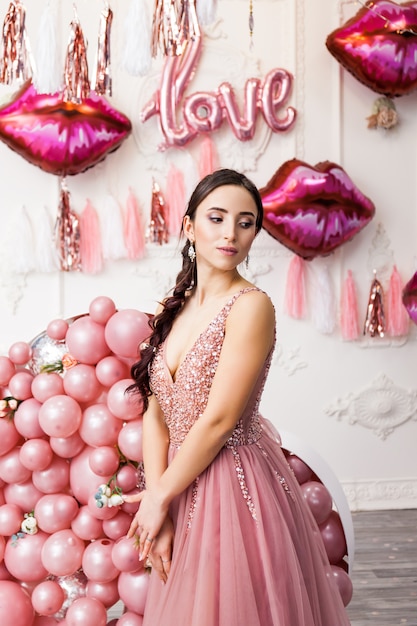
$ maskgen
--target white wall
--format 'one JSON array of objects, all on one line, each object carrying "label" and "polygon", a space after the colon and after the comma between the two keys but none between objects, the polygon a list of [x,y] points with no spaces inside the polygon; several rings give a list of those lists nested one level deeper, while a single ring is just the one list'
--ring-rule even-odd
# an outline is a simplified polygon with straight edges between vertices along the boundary
[{"label": "white wall", "polygon": [[[291,103],[299,112],[295,127],[286,134],[273,134],[260,118],[253,141],[239,142],[226,123],[212,136],[221,166],[241,168],[262,188],[284,161],[296,157],[313,165],[326,159],[341,164],[358,188],[376,204],[376,216],[363,232],[325,259],[316,259],[308,265],[307,281],[311,293],[313,274],[323,268],[329,269],[338,303],[342,281],[348,269],[353,270],[358,290],[360,324],[364,321],[373,269],[377,263],[381,282],[386,289],[394,262],[406,283],[415,272],[416,214],[416,94],[396,100],[401,122],[394,131],[367,130],[366,118],[377,95],[343,71],[325,47],[326,35],[358,10],[358,2],[327,0],[257,0],[254,4],[255,26],[253,50],[249,48],[248,19],[249,2],[219,0],[217,23],[204,31],[204,54],[186,93],[215,90],[222,81],[229,81],[240,99],[248,77],[264,77],[270,69],[281,67],[295,75]],[[338,324],[332,335],[319,333],[310,315],[302,321],[289,318],[283,308],[286,276],[291,253],[264,231],[259,237],[251,258],[249,277],[270,294],[278,313],[278,344],[262,404],[262,412],[278,427],[296,434],[324,458],[341,481],[352,509],[404,508],[417,506],[417,475],[414,451],[416,434],[417,386],[413,369],[416,335],[414,324],[406,338],[398,340],[363,337],[354,342],[343,342]],[[0,142],[0,202],[2,250],[0,272],[0,354],[6,354],[13,341],[31,341],[52,319],[86,313],[93,298],[104,294],[114,299],[117,307],[153,311],[158,298],[171,286],[179,265],[176,235],[163,247],[148,244],[146,258],[139,261],[108,261],[102,273],[64,272],[16,274],[5,240],[13,241],[11,221],[25,206],[36,238],[39,212],[46,206],[54,222],[59,200],[58,179],[29,163]],[[88,197],[98,212],[107,194],[112,194],[125,209],[129,186],[133,189],[141,205],[144,225],[149,218],[152,178],[159,183],[169,202],[166,178],[172,162],[184,171],[188,192],[197,182],[201,140],[161,153],[156,149],[162,137],[155,118],[142,124],[138,114],[159,83],[163,61],[155,60],[146,78],[130,77],[121,66],[121,53],[125,40],[126,0],[113,0],[114,19],[112,35],[113,88],[112,104],[131,118],[134,131],[120,149],[94,168],[68,180],[74,210],[81,213]],[[94,64],[100,3],[78,0],[77,4],[81,23],[89,43],[89,64]],[[57,0],[51,4],[56,12],[57,30],[64,54],[73,2]],[[35,50],[40,16],[45,2],[27,3],[27,28]],[[8,1],[0,0],[0,18],[6,13]],[[12,89],[3,86],[2,95],[7,96]],[[392,427],[392,432],[381,434],[385,427]]]}]

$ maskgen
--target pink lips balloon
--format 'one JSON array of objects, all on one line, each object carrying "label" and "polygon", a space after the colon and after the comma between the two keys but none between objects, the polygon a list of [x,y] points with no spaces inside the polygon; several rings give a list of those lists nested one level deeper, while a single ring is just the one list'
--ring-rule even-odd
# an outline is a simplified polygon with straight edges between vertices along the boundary
[{"label": "pink lips balloon", "polygon": [[405,286],[403,290],[402,299],[404,305],[411,320],[417,325],[417,271],[410,280]]},{"label": "pink lips balloon", "polygon": [[284,163],[277,171],[265,187],[260,190],[264,208],[263,227],[272,237],[304,259],[310,260],[318,256],[327,256],[341,245],[350,240],[370,222],[375,212],[374,204],[360,192],[342,168],[328,161],[313,166],[296,159]]},{"label": "pink lips balloon", "polygon": [[360,9],[356,15],[342,26],[334,31],[327,37],[326,45],[331,54],[358,80],[374,91],[389,96],[401,96],[409,93],[417,87],[417,2],[408,2],[400,4],[387,0],[377,0]]},{"label": "pink lips balloon", "polygon": [[64,101],[61,95],[38,94],[31,82],[27,82],[7,105],[0,108],[0,139],[31,163],[37,165],[46,172],[61,176],[78,174],[95,165],[106,157],[111,152],[118,148],[131,131],[131,124],[128,118],[114,108],[102,97],[92,92],[89,98],[85,99],[79,104]]}]

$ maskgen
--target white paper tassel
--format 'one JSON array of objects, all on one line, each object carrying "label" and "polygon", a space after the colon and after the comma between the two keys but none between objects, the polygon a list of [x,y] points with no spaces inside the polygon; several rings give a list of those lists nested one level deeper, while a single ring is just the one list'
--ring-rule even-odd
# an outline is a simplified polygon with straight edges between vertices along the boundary
[{"label": "white paper tassel", "polygon": [[312,266],[310,269],[311,279],[310,287],[311,305],[311,312],[312,320],[317,330],[323,334],[330,334],[334,331],[336,323],[336,310],[334,289],[330,274],[327,266],[319,267]]},{"label": "white paper tassel", "polygon": [[103,204],[100,211],[101,215],[102,249],[104,260],[115,260],[127,257],[127,252],[124,240],[124,224],[121,209],[116,199],[112,195],[107,195],[104,200]]},{"label": "white paper tassel", "polygon": [[146,0],[132,0],[126,16],[125,29],[125,36],[122,62],[122,66],[129,75],[136,76],[144,76],[150,71],[152,59],[151,50],[151,20]]},{"label": "white paper tassel", "polygon": [[5,230],[3,244],[9,269],[11,273],[20,274],[26,274],[30,272],[34,269],[34,245],[32,227],[26,208],[24,206],[13,212],[8,224]]},{"label": "white paper tassel", "polygon": [[35,261],[35,267],[37,271],[45,273],[53,272],[59,270],[59,264],[57,252],[54,240],[53,224],[49,212],[45,206],[36,222]]},{"label": "white paper tassel", "polygon": [[58,92],[62,87],[62,82],[63,68],[59,62],[59,53],[56,36],[57,30],[57,24],[54,13],[51,7],[51,3],[48,0],[41,15],[36,50],[36,69],[33,81],[36,89],[38,93],[47,93],[52,94]]},{"label": "white paper tassel", "polygon": [[198,20],[200,25],[203,26],[212,24],[216,20],[217,4],[217,0],[196,0],[196,8]]}]

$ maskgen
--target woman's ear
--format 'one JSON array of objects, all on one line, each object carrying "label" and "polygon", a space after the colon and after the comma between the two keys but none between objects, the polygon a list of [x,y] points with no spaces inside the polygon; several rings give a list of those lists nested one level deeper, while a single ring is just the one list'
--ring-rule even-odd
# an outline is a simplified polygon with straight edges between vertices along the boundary
[{"label": "woman's ear", "polygon": [[191,241],[194,242],[194,232],[193,225],[192,221],[188,215],[185,215],[183,219],[183,232],[186,237]]}]

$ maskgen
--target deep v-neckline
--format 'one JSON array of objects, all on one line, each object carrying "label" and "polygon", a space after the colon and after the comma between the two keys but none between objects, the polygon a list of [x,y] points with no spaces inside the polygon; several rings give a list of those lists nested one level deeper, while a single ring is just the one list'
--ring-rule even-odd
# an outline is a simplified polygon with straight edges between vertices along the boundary
[{"label": "deep v-neckline", "polygon": [[173,385],[177,382],[180,372],[187,360],[189,356],[194,350],[196,345],[209,330],[212,325],[223,312],[225,308],[232,305],[235,299],[247,291],[259,290],[257,287],[246,287],[232,295],[229,299],[196,338],[190,348],[185,354],[183,359],[178,366],[174,374],[171,371],[168,365],[166,357],[166,347],[169,337],[166,338],[161,347],[162,349],[162,358],[164,366],[170,381]]}]

